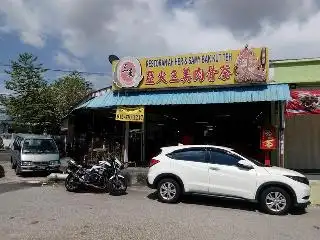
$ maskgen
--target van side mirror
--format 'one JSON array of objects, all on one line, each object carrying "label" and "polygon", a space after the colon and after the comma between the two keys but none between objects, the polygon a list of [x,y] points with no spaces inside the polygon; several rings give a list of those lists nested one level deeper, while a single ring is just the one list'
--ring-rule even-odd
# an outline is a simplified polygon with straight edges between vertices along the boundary
[{"label": "van side mirror", "polygon": [[19,151],[21,150],[21,147],[16,145],[14,146],[14,150]]},{"label": "van side mirror", "polygon": [[251,164],[244,160],[240,160],[237,164],[238,167],[244,169],[250,170],[254,168]]}]

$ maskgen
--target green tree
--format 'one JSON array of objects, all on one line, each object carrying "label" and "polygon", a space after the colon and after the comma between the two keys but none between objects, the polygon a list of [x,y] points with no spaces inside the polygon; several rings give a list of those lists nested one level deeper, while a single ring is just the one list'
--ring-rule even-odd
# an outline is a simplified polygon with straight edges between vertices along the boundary
[{"label": "green tree", "polygon": [[55,105],[54,112],[55,116],[56,124],[60,124],[62,118],[68,114],[72,107],[92,91],[92,85],[90,82],[86,81],[84,77],[80,73],[76,72],[72,72],[71,74],[62,77],[57,80],[51,84],[50,89],[51,98],[53,99],[54,107]]},{"label": "green tree", "polygon": [[5,83],[6,88],[11,91],[11,95],[1,99],[9,116],[11,116],[14,122],[14,124],[30,128],[32,131],[37,127],[40,132],[48,123],[48,119],[53,115],[51,111],[52,107],[48,107],[47,94],[48,85],[43,76],[43,74],[47,71],[34,55],[30,53],[21,53],[17,60],[12,60],[10,63],[11,68],[5,72],[11,77]]}]

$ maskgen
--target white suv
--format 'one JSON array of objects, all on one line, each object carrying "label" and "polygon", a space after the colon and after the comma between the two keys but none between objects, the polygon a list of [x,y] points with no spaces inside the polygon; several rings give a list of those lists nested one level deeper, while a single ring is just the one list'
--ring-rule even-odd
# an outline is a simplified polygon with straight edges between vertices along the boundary
[{"label": "white suv", "polygon": [[303,175],[294,171],[277,167],[267,167],[255,160],[242,156],[229,148],[216,146],[202,145],[186,145],[182,146],[163,147],[160,154],[151,160],[147,180],[148,186],[158,191],[159,200],[166,203],[174,203],[179,201],[181,195],[189,193],[209,195],[221,197],[241,199],[259,203],[265,212],[276,215],[286,214],[293,207],[306,208],[310,203],[309,199],[310,195],[310,188],[308,179]]}]

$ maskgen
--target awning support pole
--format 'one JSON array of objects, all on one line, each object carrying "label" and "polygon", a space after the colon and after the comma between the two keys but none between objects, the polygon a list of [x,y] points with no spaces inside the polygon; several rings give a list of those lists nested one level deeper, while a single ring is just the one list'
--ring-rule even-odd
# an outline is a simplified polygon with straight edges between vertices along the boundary
[{"label": "awning support pole", "polygon": [[124,163],[128,163],[128,157],[129,141],[129,122],[125,122],[125,134],[124,149],[124,155],[123,160],[124,158]]},{"label": "awning support pole", "polygon": [[281,101],[280,103],[279,101],[279,118],[280,122],[279,135],[279,159],[280,167],[284,167],[285,163],[284,162],[284,149],[285,145],[284,142],[285,124],[285,116],[284,112],[285,110],[285,106],[286,102],[285,101]]}]

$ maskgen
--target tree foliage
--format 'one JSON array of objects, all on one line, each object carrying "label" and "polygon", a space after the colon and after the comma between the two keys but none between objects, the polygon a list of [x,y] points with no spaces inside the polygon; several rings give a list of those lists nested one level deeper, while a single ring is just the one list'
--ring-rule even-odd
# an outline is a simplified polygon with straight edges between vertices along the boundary
[{"label": "tree foliage", "polygon": [[80,73],[74,72],[70,74],[62,77],[55,81],[50,87],[51,97],[55,107],[54,112],[56,119],[59,121],[68,114],[71,109],[71,107],[85,97],[88,93],[92,91],[92,85],[83,78]]},{"label": "tree foliage", "polygon": [[18,55],[18,59],[10,62],[10,69],[5,72],[9,75],[9,79],[5,81],[5,86],[12,93],[8,96],[1,96],[0,101],[4,106],[8,115],[12,118],[15,125],[32,131],[36,133],[42,132],[45,129],[52,133],[58,131],[62,117],[66,115],[72,106],[76,103],[91,91],[92,87],[79,73],[74,72],[66,76],[61,77],[50,84],[45,80],[44,75],[47,71],[34,55],[27,53]]}]

